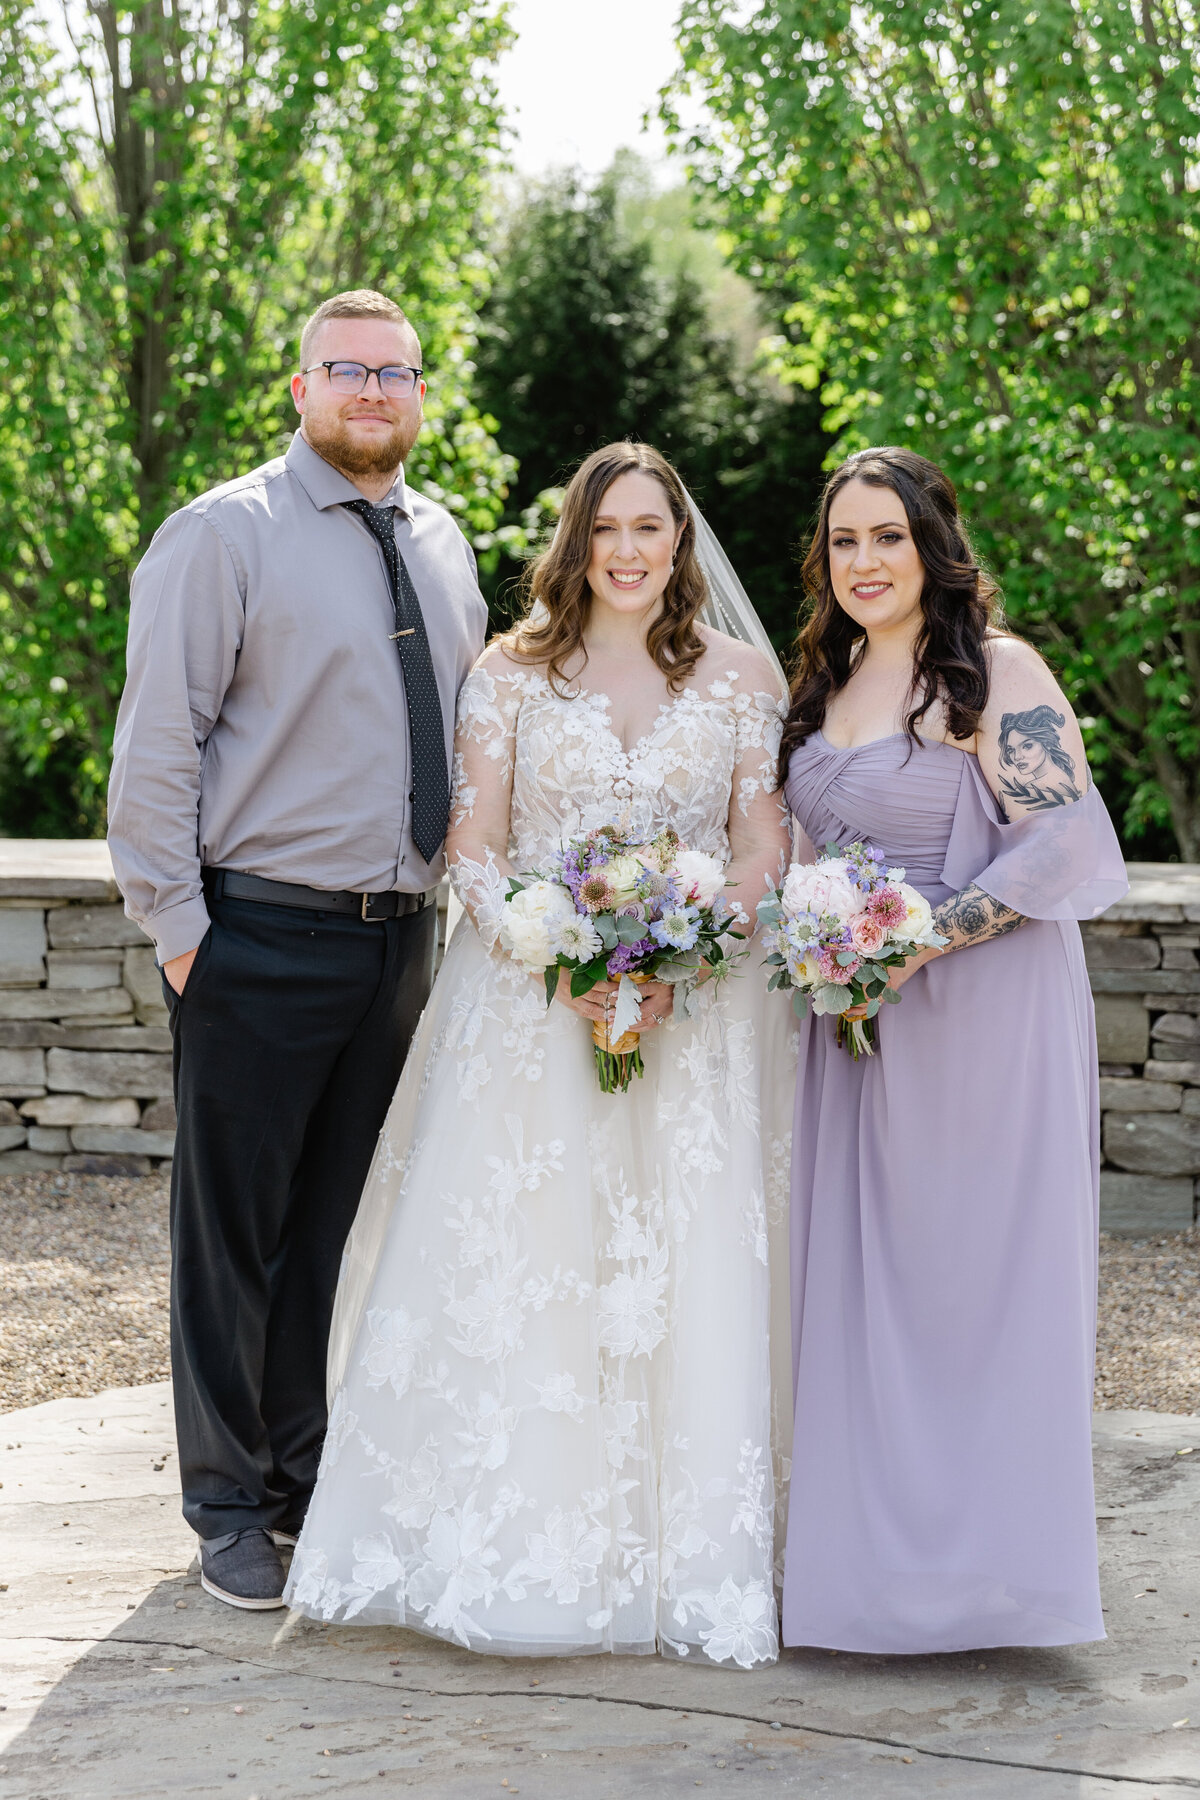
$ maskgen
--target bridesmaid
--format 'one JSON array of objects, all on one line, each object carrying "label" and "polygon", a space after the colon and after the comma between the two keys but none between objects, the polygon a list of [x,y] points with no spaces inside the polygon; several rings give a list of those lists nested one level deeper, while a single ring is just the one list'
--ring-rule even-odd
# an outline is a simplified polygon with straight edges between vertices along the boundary
[{"label": "bridesmaid", "polygon": [[804,573],[811,601],[780,762],[792,811],[814,845],[869,839],[929,898],[946,948],[920,953],[892,975],[903,1001],[879,1014],[877,1054],[856,1063],[835,1044],[833,1019],[809,1017],[803,1030],[794,1133],[792,1267],[796,1418],[783,1609],[784,1642],[866,1652],[916,1653],[1101,1639],[1090,1440],[1097,1268],[1098,1094],[1093,1012],[1077,919],[1094,917],[1126,891],[1123,863],[1069,704],[1037,652],[993,623],[996,589],[975,563],[950,480],[925,458],[886,447],[856,454],[829,478]]}]

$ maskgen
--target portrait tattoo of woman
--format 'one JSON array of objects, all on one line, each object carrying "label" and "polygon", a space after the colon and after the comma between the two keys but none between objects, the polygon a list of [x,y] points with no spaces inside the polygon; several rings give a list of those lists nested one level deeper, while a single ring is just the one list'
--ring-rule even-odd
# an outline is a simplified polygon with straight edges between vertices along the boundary
[{"label": "portrait tattoo of woman", "polygon": [[1078,800],[1083,796],[1076,782],[1074,761],[1061,745],[1060,731],[1066,722],[1065,716],[1043,703],[1023,713],[1003,713],[999,737],[1001,765],[1015,774],[1001,773],[998,779],[1002,801],[1013,801],[1024,811],[1046,810]]}]

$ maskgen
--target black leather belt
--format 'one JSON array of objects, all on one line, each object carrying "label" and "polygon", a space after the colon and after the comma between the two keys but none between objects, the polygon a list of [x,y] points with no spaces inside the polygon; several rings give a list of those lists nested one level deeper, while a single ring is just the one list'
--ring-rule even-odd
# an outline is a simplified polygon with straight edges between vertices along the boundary
[{"label": "black leather belt", "polygon": [[356,916],[366,922],[379,922],[420,912],[436,903],[436,889],[421,893],[328,891],[273,880],[230,870],[205,868],[202,872],[205,888],[215,897],[249,900],[268,905],[298,908],[334,914]]}]

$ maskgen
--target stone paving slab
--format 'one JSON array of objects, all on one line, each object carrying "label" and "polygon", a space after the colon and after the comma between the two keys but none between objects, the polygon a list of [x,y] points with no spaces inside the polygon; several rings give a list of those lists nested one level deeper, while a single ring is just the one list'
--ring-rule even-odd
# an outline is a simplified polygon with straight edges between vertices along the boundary
[{"label": "stone paving slab", "polygon": [[283,1614],[238,1614],[201,1594],[192,1538],[179,1517],[169,1390],[161,1384],[33,1407],[0,1419],[0,1800],[158,1800],[165,1795],[270,1800],[422,1790],[432,1800],[636,1796],[647,1800],[693,1794],[923,1800],[1179,1800],[1200,1794],[1200,1418],[1135,1412],[1096,1415],[1097,1478],[1109,1641],[1061,1650],[996,1650],[961,1656],[888,1658],[788,1651],[776,1668],[747,1674],[649,1658],[502,1659],[477,1656],[400,1631],[319,1625]]}]

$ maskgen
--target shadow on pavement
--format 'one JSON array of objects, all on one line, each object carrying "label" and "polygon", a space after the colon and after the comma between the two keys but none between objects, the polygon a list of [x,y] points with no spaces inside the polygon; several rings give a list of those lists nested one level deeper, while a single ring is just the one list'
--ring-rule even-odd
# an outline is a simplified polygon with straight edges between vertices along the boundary
[{"label": "shadow on pavement", "polygon": [[170,1412],[161,1386],[51,1404],[0,1419],[0,1653],[5,1709],[0,1715],[0,1795],[6,1800],[125,1800],[222,1794],[233,1800],[291,1800],[303,1794],[388,1794],[412,1787],[447,1800],[518,1794],[533,1798],[730,1794],[811,1796],[836,1789],[858,1800],[952,1796],[967,1800],[1179,1800],[1200,1790],[1200,1420],[1148,1414],[1099,1415],[1097,1465],[1110,1639],[1103,1645],[923,1658],[882,1658],[789,1651],[776,1668],[748,1673],[649,1659],[517,1660],[481,1657],[401,1631],[316,1625],[283,1613],[239,1613],[204,1596],[171,1475]]}]

